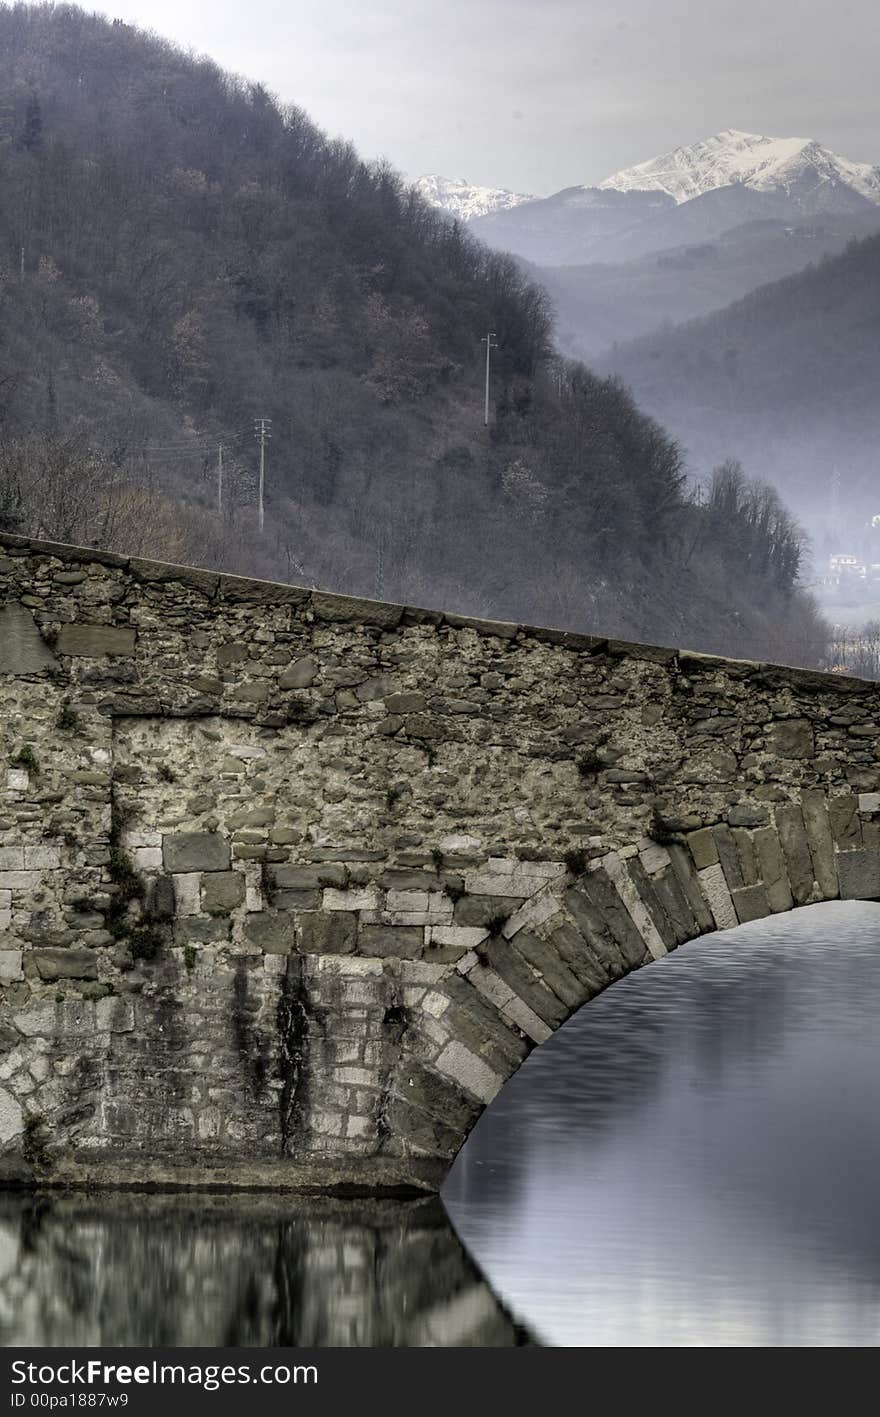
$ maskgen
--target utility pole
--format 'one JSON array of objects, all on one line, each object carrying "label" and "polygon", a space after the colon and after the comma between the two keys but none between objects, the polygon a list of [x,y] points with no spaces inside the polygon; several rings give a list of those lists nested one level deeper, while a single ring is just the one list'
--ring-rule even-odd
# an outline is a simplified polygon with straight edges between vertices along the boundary
[{"label": "utility pole", "polygon": [[223,447],[222,443],[218,445],[218,459],[217,472],[218,478],[217,487],[218,513],[222,514],[223,504]]},{"label": "utility pole", "polygon": [[271,436],[270,427],[272,420],[262,417],[254,420],[255,428],[255,436],[260,444],[260,458],[258,500],[258,530],[262,533],[264,526],[264,502],[266,445]]},{"label": "utility pole", "polygon": [[488,427],[489,421],[489,401],[490,379],[490,362],[491,350],[498,348],[495,332],[490,332],[480,340],[486,344],[485,400],[484,413],[484,425]]}]

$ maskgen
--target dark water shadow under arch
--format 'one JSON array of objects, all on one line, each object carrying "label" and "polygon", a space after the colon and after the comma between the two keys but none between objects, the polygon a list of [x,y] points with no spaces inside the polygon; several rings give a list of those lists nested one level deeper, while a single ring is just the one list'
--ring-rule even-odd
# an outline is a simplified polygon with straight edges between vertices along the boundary
[{"label": "dark water shadow under arch", "polygon": [[409,1201],[262,1194],[258,1193],[23,1192],[0,1194],[0,1342],[1,1346],[278,1347],[520,1346],[534,1341],[499,1301],[467,1253],[438,1198]]}]

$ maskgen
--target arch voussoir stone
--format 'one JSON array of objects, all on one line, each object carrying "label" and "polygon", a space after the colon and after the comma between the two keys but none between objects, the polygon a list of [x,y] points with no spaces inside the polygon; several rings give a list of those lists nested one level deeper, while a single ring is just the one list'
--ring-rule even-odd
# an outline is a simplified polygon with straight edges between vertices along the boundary
[{"label": "arch voussoir stone", "polygon": [[825,899],[880,899],[880,688],[854,680],[365,601],[0,536],[0,1083],[10,1125],[0,1129],[0,1181],[437,1188],[472,1125],[531,1051],[609,984],[699,936]]}]

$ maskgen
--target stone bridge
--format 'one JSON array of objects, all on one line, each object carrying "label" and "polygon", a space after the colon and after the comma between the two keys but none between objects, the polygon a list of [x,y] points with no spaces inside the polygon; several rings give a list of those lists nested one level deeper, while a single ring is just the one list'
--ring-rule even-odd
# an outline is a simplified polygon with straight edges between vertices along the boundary
[{"label": "stone bridge", "polygon": [[530,1052],[607,984],[698,935],[820,900],[880,897],[880,686],[840,677],[390,605],[4,536],[0,549],[0,1178],[9,1182],[437,1188],[478,1115]]}]

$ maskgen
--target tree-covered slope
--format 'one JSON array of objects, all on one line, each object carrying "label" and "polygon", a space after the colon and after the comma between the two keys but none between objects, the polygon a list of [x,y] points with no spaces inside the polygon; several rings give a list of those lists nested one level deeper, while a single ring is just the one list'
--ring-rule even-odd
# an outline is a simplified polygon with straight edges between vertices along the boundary
[{"label": "tree-covered slope", "polygon": [[[0,8],[0,526],[450,608],[747,653],[810,658],[816,630],[793,583],[769,580],[705,547],[689,555],[701,512],[687,501],[679,450],[618,386],[553,356],[550,302],[508,255],[490,252],[427,204],[384,165],[365,165],[348,143],[326,139],[300,110],[150,35],[65,5]],[[270,418],[264,532],[256,530],[256,417]],[[483,427],[484,335],[495,332],[490,428]],[[222,447],[224,498],[217,510],[218,453]],[[794,624],[805,647],[791,649]]]}]

